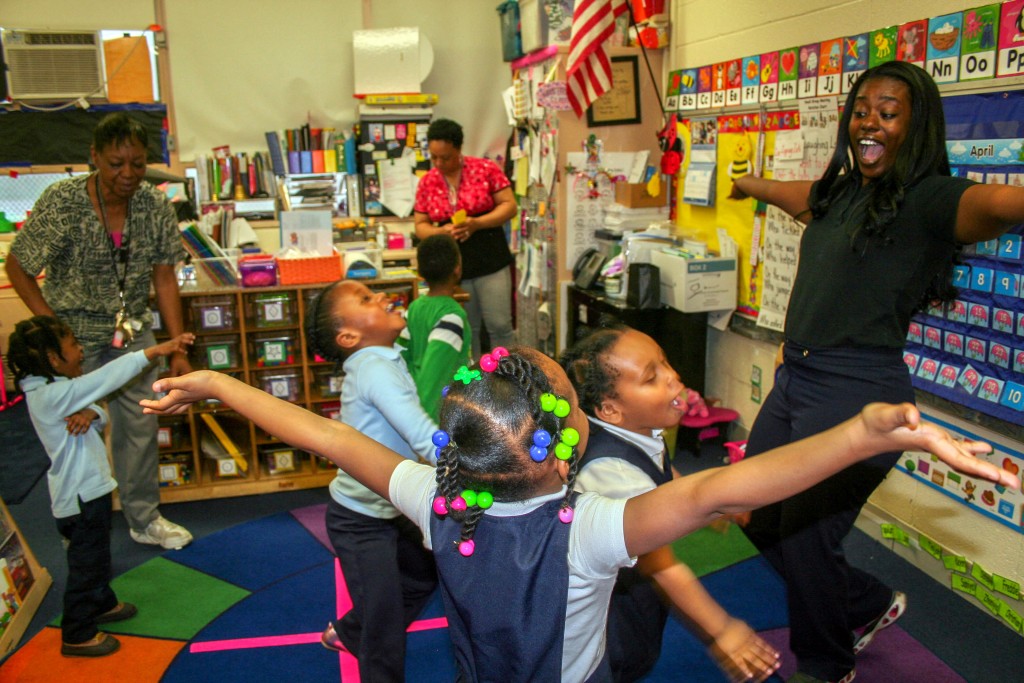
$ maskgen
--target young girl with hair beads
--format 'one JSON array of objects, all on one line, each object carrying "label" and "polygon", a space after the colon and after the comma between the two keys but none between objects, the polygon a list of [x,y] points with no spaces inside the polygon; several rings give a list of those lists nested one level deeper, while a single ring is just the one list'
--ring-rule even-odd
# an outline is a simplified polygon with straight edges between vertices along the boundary
[{"label": "young girl with hair beads", "polygon": [[460,368],[447,394],[435,443],[440,450],[438,469],[408,460],[347,425],[321,417],[222,374],[206,371],[158,381],[153,388],[165,397],[141,402],[147,412],[176,415],[196,401],[215,397],[281,440],[326,456],[359,481],[394,504],[423,530],[425,544],[434,549],[461,681],[607,681],[611,676],[603,646],[609,597],[619,568],[726,513],[742,511],[786,497],[849,465],[889,449],[930,451],[958,470],[1010,486],[1020,486],[1017,477],[972,455],[990,451],[988,444],[955,442],[945,431],[921,422],[919,412],[911,405],[868,405],[859,415],[826,432],[749,461],[680,478],[635,498],[614,500],[592,493],[574,494],[569,486],[588,437],[588,424],[565,373],[552,359],[533,349],[518,349],[514,354],[498,347],[474,368]]}]

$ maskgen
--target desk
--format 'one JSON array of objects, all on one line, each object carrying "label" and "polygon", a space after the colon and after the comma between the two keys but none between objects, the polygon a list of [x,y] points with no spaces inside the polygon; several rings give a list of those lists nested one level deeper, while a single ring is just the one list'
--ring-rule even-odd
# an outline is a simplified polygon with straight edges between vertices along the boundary
[{"label": "desk", "polygon": [[648,334],[662,346],[671,365],[679,374],[685,385],[704,395],[707,335],[707,313],[683,313],[665,306],[655,309],[638,309],[627,305],[625,300],[607,297],[601,290],[584,290],[572,285],[569,289],[569,324],[567,332],[567,344],[571,346],[591,330],[608,320],[616,321]]}]

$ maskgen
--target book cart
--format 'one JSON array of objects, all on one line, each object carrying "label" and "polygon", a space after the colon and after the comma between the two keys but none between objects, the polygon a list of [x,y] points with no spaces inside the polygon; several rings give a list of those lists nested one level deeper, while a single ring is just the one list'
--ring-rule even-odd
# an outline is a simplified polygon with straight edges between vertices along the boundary
[{"label": "book cart", "polygon": [[49,572],[39,564],[10,514],[4,502],[0,498],[0,602],[0,659],[6,657],[16,646],[32,620],[52,582]]},{"label": "book cart", "polygon": [[[309,305],[327,283],[265,287],[182,287],[181,292],[185,329],[197,334],[190,358],[193,368],[220,371],[331,419],[340,413],[341,369],[316,357],[307,348],[303,325]],[[233,411],[212,401],[193,405],[185,415],[159,417],[159,437],[161,501],[172,502],[238,496],[326,486],[335,475],[336,467],[325,459],[284,444]],[[396,306],[406,307],[417,295],[418,281],[412,277],[363,280],[373,291],[386,291]],[[155,328],[158,338],[163,330]]]}]

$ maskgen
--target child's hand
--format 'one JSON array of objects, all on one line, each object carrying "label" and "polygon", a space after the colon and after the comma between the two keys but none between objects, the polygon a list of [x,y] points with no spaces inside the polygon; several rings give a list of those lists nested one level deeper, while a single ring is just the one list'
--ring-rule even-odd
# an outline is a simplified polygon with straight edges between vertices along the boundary
[{"label": "child's hand", "polygon": [[731,618],[726,627],[710,644],[709,651],[732,683],[739,683],[745,681],[762,682],[780,668],[780,654],[769,644],[761,638],[742,620]]},{"label": "child's hand", "polygon": [[892,404],[873,403],[868,405],[861,411],[860,418],[872,449],[879,453],[889,451],[925,451],[933,454],[959,472],[1019,490],[1022,483],[1017,476],[989,462],[977,459],[977,455],[992,452],[991,444],[983,442],[954,438],[949,432],[934,425],[922,422],[918,408],[908,403],[896,405]]},{"label": "child's hand", "polygon": [[192,333],[186,332],[166,341],[146,349],[145,353],[148,360],[152,360],[159,356],[170,356],[175,353],[187,353],[189,347],[193,344],[196,336]]},{"label": "child's hand", "polygon": [[68,433],[73,436],[77,436],[85,433],[91,428],[92,422],[100,416],[96,412],[89,408],[85,408],[73,414],[64,418]]},{"label": "child's hand", "polygon": [[153,391],[159,394],[166,392],[166,395],[158,399],[143,399],[140,403],[145,414],[171,415],[185,412],[191,404],[213,397],[212,392],[212,383],[219,374],[209,371],[197,371],[178,377],[170,377],[157,380],[153,385]]}]

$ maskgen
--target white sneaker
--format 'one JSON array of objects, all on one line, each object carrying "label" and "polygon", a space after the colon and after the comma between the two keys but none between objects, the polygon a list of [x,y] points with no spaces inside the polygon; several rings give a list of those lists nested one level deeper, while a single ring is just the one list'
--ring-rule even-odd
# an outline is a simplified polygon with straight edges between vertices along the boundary
[{"label": "white sneaker", "polygon": [[132,529],[129,534],[133,540],[141,544],[158,545],[166,549],[179,549],[190,543],[193,539],[191,533],[181,526],[173,523],[160,516],[153,520],[142,533]]}]

